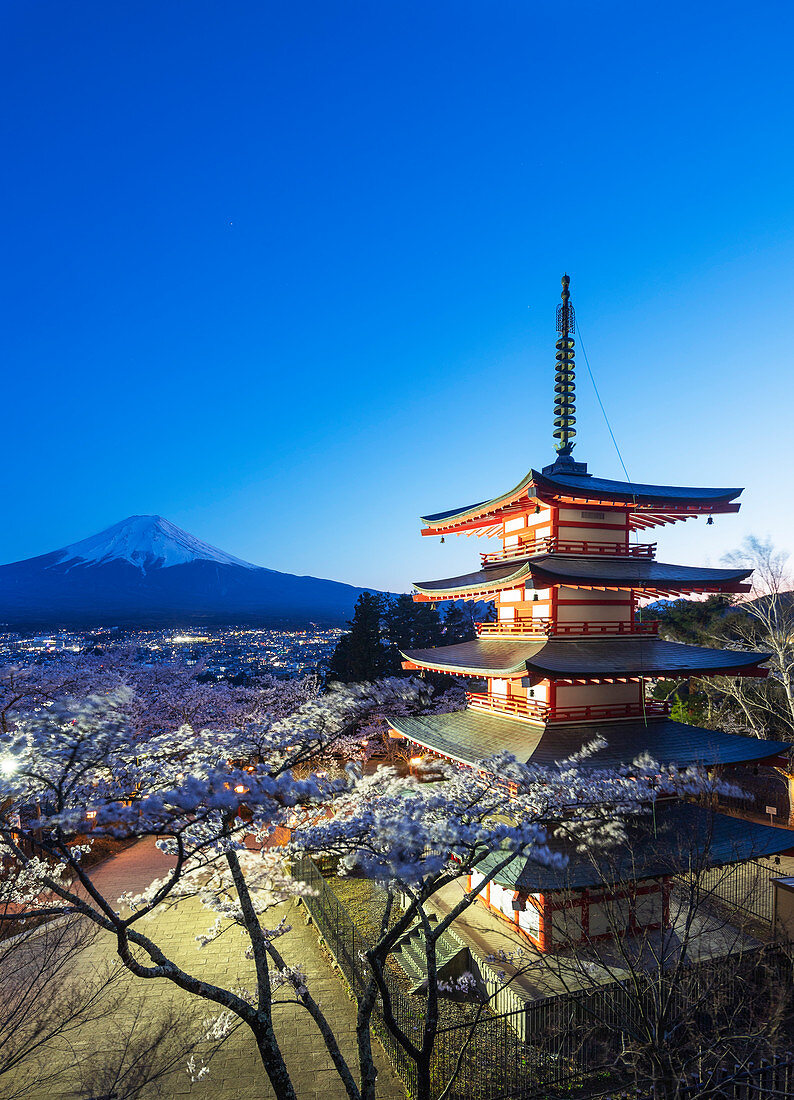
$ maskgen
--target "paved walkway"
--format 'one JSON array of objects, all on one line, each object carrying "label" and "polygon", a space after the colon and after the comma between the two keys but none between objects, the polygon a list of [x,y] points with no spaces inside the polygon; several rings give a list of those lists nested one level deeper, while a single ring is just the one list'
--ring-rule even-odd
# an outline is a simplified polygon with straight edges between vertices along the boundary
[{"label": "paved walkway", "polygon": [[[185,901],[141,926],[143,931],[157,942],[167,954],[194,975],[231,987],[253,987],[253,964],[243,955],[248,941],[233,928],[207,948],[198,950],[194,937],[210,928],[214,916],[194,901]],[[230,1037],[212,1061],[209,1076],[191,1085],[184,1056],[164,1081],[143,1091],[142,1097],[192,1096],[197,1100],[265,1100],[274,1096],[249,1033],[243,1026]],[[309,988],[331,1024],[350,1067],[356,1077],[355,1034],[355,1007],[340,979],[319,947],[314,927],[306,923],[306,910],[289,902],[283,908],[293,930],[278,941],[287,965],[301,964],[309,976]],[[274,1009],[274,1024],[299,1100],[343,1100],[347,1095],[314,1024],[305,1009],[292,1003]],[[139,979],[125,973],[123,1005],[131,1020],[137,1014],[143,1026],[170,1015],[186,1040],[195,1036],[200,1019],[215,1015],[213,1006],[184,993],[166,979]],[[92,879],[108,897],[115,899],[126,891],[138,892],[168,869],[168,860],[146,839],[93,870]],[[108,1090],[97,1068],[118,1043],[113,1010],[103,1025],[92,1024],[74,1038],[74,1045],[85,1061],[83,1079],[71,1081],[59,1091],[48,1088],[41,1097],[91,1097]],[[405,1092],[378,1043],[374,1044],[378,1071],[378,1096],[390,1100],[404,1100]],[[80,960],[88,977],[115,959],[114,940],[104,933]],[[281,914],[268,918],[275,923]]]}]

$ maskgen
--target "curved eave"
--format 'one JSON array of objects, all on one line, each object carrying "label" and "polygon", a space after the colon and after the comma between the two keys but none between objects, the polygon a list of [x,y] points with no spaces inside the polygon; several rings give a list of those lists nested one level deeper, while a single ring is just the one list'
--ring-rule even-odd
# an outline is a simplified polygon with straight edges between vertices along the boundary
[{"label": "curved eave", "polygon": [[431,581],[413,582],[420,600],[490,599],[500,591],[530,578],[534,587],[540,589],[557,586],[599,589],[641,591],[653,595],[681,594],[691,592],[741,592],[749,590],[743,582],[753,570],[705,569],[654,562],[603,558],[574,558],[562,555],[549,555],[493,564],[473,573]]},{"label": "curved eave", "polygon": [[672,642],[656,638],[580,640],[551,639],[535,654],[528,657],[527,668],[530,677],[560,681],[596,680],[630,676],[656,677],[673,676],[751,675],[764,676],[768,673],[758,666],[770,658],[770,653],[714,649]]},{"label": "curved eave", "polygon": [[626,506],[635,511],[696,515],[709,512],[738,511],[740,505],[731,503],[744,491],[739,487],[721,488],[683,486],[663,486],[641,483],[619,482],[589,476],[555,476],[532,469],[514,488],[489,500],[421,517],[424,535],[485,526],[498,520],[498,512],[516,504],[523,496],[555,504],[561,503]]},{"label": "curved eave", "polygon": [[512,678],[522,675],[526,670],[528,660],[546,644],[545,639],[537,642],[525,642],[477,639],[466,643],[430,649],[401,651],[406,668],[480,677]]},{"label": "curved eave", "polygon": [[785,756],[792,749],[789,744],[698,728],[665,718],[571,725],[535,724],[500,715],[492,715],[477,709],[465,709],[445,714],[401,716],[388,719],[392,730],[414,743],[462,764],[474,766],[505,751],[523,763],[551,766],[572,756],[597,739],[605,743],[579,762],[578,767],[587,770],[628,766],[644,751],[661,765],[681,768],[756,763]]},{"label": "curved eave", "polygon": [[673,677],[724,675],[767,675],[758,666],[769,658],[769,653],[711,649],[658,639],[637,637],[633,639],[542,639],[535,642],[495,638],[480,638],[472,641],[429,649],[401,651],[407,669],[425,670],[480,677],[514,678],[525,674],[530,687],[540,680],[567,682],[587,680],[597,681],[633,677]]},{"label": "curved eave", "polygon": [[490,598],[504,588],[508,588],[525,579],[531,574],[531,565],[525,560],[506,564],[497,569],[480,570],[476,572],[456,577],[430,581],[414,582],[414,587],[421,597],[430,600]]},{"label": "curved eave", "polygon": [[432,533],[436,530],[445,530],[466,522],[480,518],[484,519],[500,508],[514,503],[525,493],[532,479],[534,471],[531,471],[511,490],[492,499],[463,507],[421,517],[421,522],[427,529],[427,533]]},{"label": "curved eave", "polygon": [[684,566],[647,560],[613,559],[606,557],[595,559],[550,555],[531,562],[530,570],[537,587],[561,586],[602,588],[680,593],[689,592],[741,592],[749,590],[743,582],[752,574],[752,569],[715,569]]},{"label": "curved eave", "polygon": [[709,511],[715,507],[728,505],[743,492],[742,487],[723,488],[680,486],[666,486],[641,483],[620,482],[588,476],[564,475],[553,475],[532,470],[531,481],[540,494],[556,496],[575,503],[615,503],[664,511],[668,507],[684,507]]}]

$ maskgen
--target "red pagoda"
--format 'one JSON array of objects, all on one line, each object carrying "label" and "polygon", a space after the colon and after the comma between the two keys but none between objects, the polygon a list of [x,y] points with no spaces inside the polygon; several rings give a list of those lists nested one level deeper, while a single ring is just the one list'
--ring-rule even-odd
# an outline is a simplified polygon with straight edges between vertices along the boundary
[{"label": "red pagoda", "polygon": [[[772,761],[790,748],[787,744],[693,727],[671,720],[668,706],[646,699],[646,680],[662,677],[765,676],[766,653],[705,648],[660,640],[655,622],[642,622],[637,612],[641,600],[705,593],[742,593],[751,570],[688,567],[656,561],[656,543],[636,541],[639,533],[698,516],[738,512],[740,488],[703,488],[621,482],[597,478],[571,456],[575,431],[574,312],[565,275],[557,315],[555,414],[556,461],[540,470],[531,469],[512,490],[485,501],[423,517],[423,535],[473,534],[500,539],[500,549],[482,553],[479,569],[465,575],[415,583],[417,601],[478,600],[496,603],[496,621],[479,623],[476,641],[403,653],[404,668],[474,678],[482,684],[468,694],[468,708],[454,713],[392,719],[393,734],[421,748],[470,766],[506,750],[522,761],[545,764],[564,759],[596,738],[606,743],[582,767],[626,767],[644,751],[662,765],[712,767]],[[585,940],[608,934],[604,906],[626,895],[622,881],[600,882],[590,863],[570,864],[563,887],[558,873],[518,858],[508,872],[486,886],[482,900],[543,949],[553,949],[562,908],[567,942],[574,927]],[[654,837],[666,837],[670,854],[708,839],[710,863],[731,863],[792,848],[792,833],[671,799],[654,812]],[[656,844],[638,873],[636,855],[627,874],[633,881],[626,931],[663,927],[667,919],[667,873]]]}]

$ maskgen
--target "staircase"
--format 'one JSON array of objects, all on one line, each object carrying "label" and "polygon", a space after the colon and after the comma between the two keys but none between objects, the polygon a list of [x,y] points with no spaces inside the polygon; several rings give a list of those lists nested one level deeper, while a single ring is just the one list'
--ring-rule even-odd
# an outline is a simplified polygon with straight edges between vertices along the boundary
[{"label": "staircase", "polygon": [[[427,961],[424,937],[420,924],[417,922],[398,940],[393,957],[410,982],[410,994],[425,993],[427,981]],[[469,969],[469,951],[446,930],[436,942],[436,959],[437,973],[440,980],[454,980]],[[432,926],[437,924],[437,917],[431,914],[427,916]]]}]

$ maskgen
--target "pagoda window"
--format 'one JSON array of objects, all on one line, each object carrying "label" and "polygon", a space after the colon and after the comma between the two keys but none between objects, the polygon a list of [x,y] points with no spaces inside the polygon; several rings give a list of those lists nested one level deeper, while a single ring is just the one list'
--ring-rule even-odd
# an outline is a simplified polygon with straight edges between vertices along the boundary
[{"label": "pagoda window", "polygon": [[511,532],[522,530],[526,525],[526,516],[522,516],[518,518],[509,520],[505,522],[504,530],[506,536]]}]

